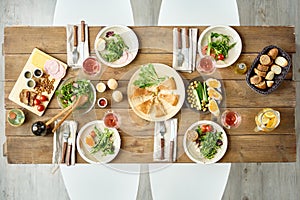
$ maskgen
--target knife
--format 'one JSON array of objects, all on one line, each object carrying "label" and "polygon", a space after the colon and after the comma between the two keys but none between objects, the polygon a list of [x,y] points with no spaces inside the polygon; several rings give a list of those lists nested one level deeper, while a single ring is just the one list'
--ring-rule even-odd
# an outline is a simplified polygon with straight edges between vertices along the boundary
[{"label": "knife", "polygon": [[164,121],[160,121],[159,124],[159,129],[161,136],[161,154],[160,159],[163,160],[164,160],[164,150],[165,142],[164,135],[166,132],[166,128],[165,123]]},{"label": "knife", "polygon": [[[187,28],[182,29],[184,30],[184,35],[185,41],[184,43],[185,45],[183,49],[184,61],[183,65],[185,66],[183,67],[189,67],[189,50],[190,46],[189,41],[189,29]],[[186,68],[186,69],[190,70],[187,68]]]},{"label": "knife", "polygon": [[170,123],[170,128],[171,126],[170,130],[171,134],[170,135],[170,149],[169,158],[171,162],[175,161],[177,159],[175,158],[174,160],[173,156],[174,158],[174,148],[175,132],[175,127],[174,120],[171,120]]},{"label": "knife", "polygon": [[72,144],[72,139],[73,141],[72,136],[72,135],[71,133],[68,139],[68,144],[66,152],[66,156],[65,160],[67,161],[65,161],[68,167],[71,163],[71,158]]},{"label": "knife", "polygon": [[84,55],[84,51],[85,37],[85,22],[83,19],[81,22],[81,47],[82,61],[83,62],[85,58]]}]

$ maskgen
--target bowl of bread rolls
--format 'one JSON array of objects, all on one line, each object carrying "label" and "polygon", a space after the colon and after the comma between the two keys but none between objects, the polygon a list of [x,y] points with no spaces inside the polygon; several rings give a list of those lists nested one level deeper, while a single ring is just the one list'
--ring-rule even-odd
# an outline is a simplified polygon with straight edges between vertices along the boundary
[{"label": "bowl of bread rolls", "polygon": [[246,81],[249,87],[255,91],[261,94],[269,94],[275,90],[279,86],[286,76],[290,68],[291,64],[291,59],[289,55],[283,49],[275,45],[271,45],[264,48],[255,59],[253,63],[248,71],[246,75]]}]

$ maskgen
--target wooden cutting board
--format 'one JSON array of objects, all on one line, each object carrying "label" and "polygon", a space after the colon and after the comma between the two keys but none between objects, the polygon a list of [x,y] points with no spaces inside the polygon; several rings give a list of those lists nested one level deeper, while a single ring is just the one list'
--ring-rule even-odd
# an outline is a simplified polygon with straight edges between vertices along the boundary
[{"label": "wooden cutting board", "polygon": [[[34,48],[22,71],[21,72],[12,90],[9,95],[9,99],[24,108],[25,108],[30,111],[39,116],[43,115],[60,82],[63,77],[59,78],[61,79],[56,79],[51,76],[48,77],[48,80],[53,82],[50,84],[54,86],[50,93],[44,91],[40,94],[42,94],[48,97],[48,101],[42,102],[42,103],[45,107],[46,108],[42,111],[38,111],[36,106],[30,106],[21,102],[19,96],[21,92],[23,89],[27,89],[30,91],[37,92],[37,88],[36,87],[32,88],[27,87],[27,81],[32,78],[36,82],[40,81],[45,79],[45,75],[40,78],[38,78],[34,77],[34,71],[37,67],[43,71],[43,74],[47,74],[44,68],[44,66],[47,60],[54,60],[56,61],[67,70],[67,65],[64,63],[55,58],[40,50],[36,48]],[[25,72],[30,72],[31,74],[31,78],[25,77]]]}]

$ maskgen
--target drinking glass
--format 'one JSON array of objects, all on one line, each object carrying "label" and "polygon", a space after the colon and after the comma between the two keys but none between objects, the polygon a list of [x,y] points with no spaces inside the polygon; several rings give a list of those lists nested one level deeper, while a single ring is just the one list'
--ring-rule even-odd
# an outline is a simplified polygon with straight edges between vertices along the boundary
[{"label": "drinking glass", "polygon": [[216,68],[216,63],[215,59],[212,56],[206,55],[202,57],[201,57],[196,66],[196,70],[201,74],[202,73],[206,74],[210,74],[214,72]]},{"label": "drinking glass", "polygon": [[239,113],[235,111],[229,110],[227,110],[223,112],[221,116],[221,122],[224,127],[228,129],[235,128],[236,128],[240,125],[241,121],[241,117]]},{"label": "drinking glass", "polygon": [[83,72],[86,74],[91,76],[95,76],[99,74],[101,69],[101,65],[98,61],[96,57],[91,56],[87,58],[86,58],[83,63]]},{"label": "drinking glass", "polygon": [[280,114],[278,111],[274,110],[271,108],[263,108],[255,117],[256,126],[254,129],[255,133],[256,132],[260,131],[269,132],[275,129],[279,125],[280,121]]},{"label": "drinking glass", "polygon": [[121,119],[119,115],[120,114],[118,114],[113,111],[109,111],[105,113],[103,118],[104,124],[106,127],[113,128],[119,128],[121,123]]}]

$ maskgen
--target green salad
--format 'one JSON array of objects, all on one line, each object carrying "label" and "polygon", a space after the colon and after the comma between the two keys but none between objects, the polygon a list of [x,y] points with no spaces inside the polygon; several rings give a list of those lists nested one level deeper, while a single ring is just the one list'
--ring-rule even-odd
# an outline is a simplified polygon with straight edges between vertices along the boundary
[{"label": "green salad", "polygon": [[107,32],[105,37],[103,38],[105,41],[105,50],[101,52],[100,53],[103,58],[108,62],[114,62],[122,57],[124,51],[128,50],[129,48],[125,43],[122,37],[118,34],[113,32],[114,31],[111,31]]},{"label": "green salad", "polygon": [[81,79],[83,80],[73,80],[66,83],[59,89],[56,91],[56,95],[58,96],[59,101],[61,104],[63,108],[70,106],[77,98],[78,97],[82,95],[87,95],[88,97],[88,101],[83,105],[79,108],[84,108],[88,106],[92,103],[94,98],[94,93],[91,84],[89,80]]},{"label": "green salad", "polygon": [[92,148],[90,152],[91,153],[93,154],[99,152],[97,151],[101,151],[103,156],[109,155],[110,154],[114,154],[114,144],[113,146],[114,141],[112,137],[114,133],[113,131],[105,127],[103,132],[99,130],[95,125],[94,127],[94,131],[96,135],[94,139],[95,139],[95,144]]},{"label": "green salad", "polygon": [[197,145],[200,149],[200,153],[206,158],[208,159],[212,159],[218,151],[223,144],[222,139],[222,132],[215,131],[213,127],[211,125],[207,124],[202,124],[204,125],[201,125],[196,128],[196,132],[198,133],[198,137],[195,141]]}]

